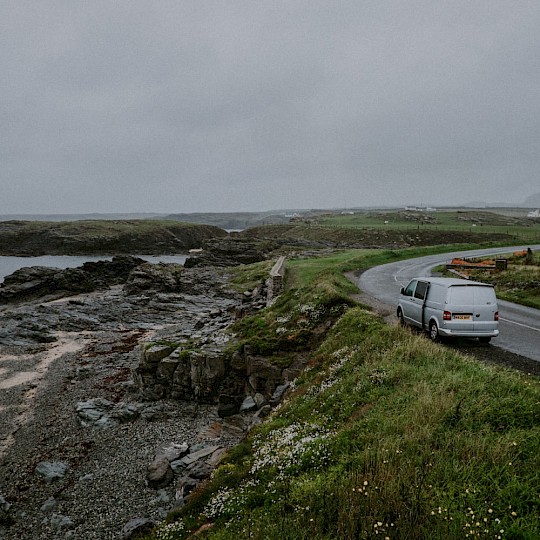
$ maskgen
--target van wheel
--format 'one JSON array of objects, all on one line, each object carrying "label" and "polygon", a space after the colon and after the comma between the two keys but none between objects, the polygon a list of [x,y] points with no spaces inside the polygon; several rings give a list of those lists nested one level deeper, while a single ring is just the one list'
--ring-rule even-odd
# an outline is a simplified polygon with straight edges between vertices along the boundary
[{"label": "van wheel", "polygon": [[405,326],[406,328],[406,324],[403,313],[401,309],[399,309],[397,313],[398,321],[399,321],[399,325],[404,328]]},{"label": "van wheel", "polygon": [[480,343],[487,344],[491,341],[491,337],[480,337],[478,338]]},{"label": "van wheel", "polygon": [[429,325],[429,336],[432,341],[435,342],[439,340],[438,328],[436,323],[432,321]]}]

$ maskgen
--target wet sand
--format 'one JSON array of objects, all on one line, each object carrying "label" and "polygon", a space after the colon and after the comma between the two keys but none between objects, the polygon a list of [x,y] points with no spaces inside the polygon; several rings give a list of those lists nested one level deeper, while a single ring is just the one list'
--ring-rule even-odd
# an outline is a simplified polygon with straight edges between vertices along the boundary
[{"label": "wet sand", "polygon": [[23,354],[19,356],[8,354],[0,354],[0,407],[0,414],[2,418],[0,425],[0,461],[14,441],[15,435],[20,428],[31,420],[35,397],[42,388],[42,380],[53,362],[64,355],[82,350],[92,337],[78,333],[57,332],[55,337],[59,340],[47,347],[43,351],[32,354]]}]

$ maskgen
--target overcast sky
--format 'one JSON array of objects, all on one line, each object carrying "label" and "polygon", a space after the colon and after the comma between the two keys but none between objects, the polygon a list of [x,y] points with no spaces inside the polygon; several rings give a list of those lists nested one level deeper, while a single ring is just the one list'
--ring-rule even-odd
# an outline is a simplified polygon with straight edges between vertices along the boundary
[{"label": "overcast sky", "polygon": [[292,0],[0,0],[0,213],[175,212],[263,210],[287,208],[325,208],[415,204],[443,205],[475,201],[519,203],[540,189],[540,1]]}]

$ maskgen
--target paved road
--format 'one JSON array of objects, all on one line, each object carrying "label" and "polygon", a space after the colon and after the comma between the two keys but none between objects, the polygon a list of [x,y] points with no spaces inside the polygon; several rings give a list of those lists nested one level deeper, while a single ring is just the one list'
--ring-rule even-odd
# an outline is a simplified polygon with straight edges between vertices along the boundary
[{"label": "paved road", "polygon": [[[430,275],[433,267],[443,264],[458,256],[476,257],[507,253],[521,250],[530,247],[534,252],[540,250],[540,244],[529,246],[518,246],[462,251],[429,256],[386,264],[368,270],[361,275],[357,284],[362,291],[387,305],[391,310],[396,306],[399,293],[401,287],[407,284],[411,278]],[[492,341],[493,345],[540,362],[540,310],[534,309],[503,301],[499,301],[500,322],[499,327],[500,335]]]}]

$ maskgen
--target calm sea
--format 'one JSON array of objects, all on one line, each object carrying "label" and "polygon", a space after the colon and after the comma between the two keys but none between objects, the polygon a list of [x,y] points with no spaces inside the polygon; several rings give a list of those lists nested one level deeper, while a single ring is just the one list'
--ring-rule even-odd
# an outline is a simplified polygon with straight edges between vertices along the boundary
[{"label": "calm sea", "polygon": [[[38,266],[42,266],[60,268],[72,268],[77,267],[88,261],[111,260],[113,257],[95,256],[55,256],[23,257],[0,256],[0,283],[3,282],[5,276],[9,275],[18,269],[25,267]],[[183,264],[187,258],[188,255],[160,256],[135,255],[149,262],[156,263],[162,262]]]}]

